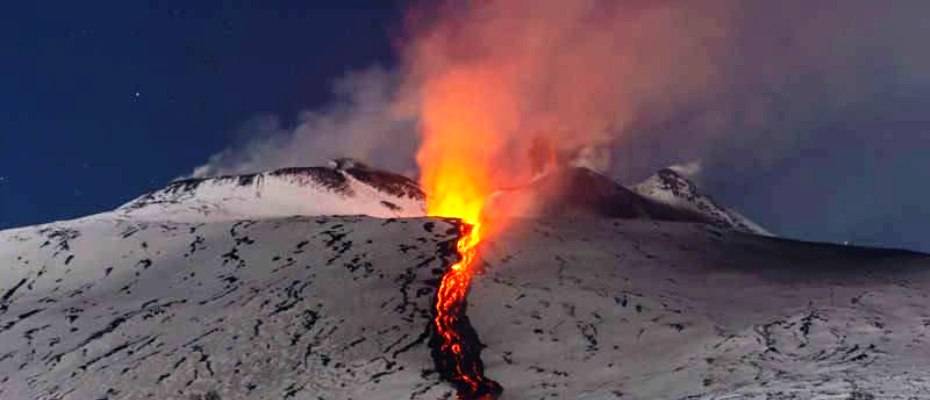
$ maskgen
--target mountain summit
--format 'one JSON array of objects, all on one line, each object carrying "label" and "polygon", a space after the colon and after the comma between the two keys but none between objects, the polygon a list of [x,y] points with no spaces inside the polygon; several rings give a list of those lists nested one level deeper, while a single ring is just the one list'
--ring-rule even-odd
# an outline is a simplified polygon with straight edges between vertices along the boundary
[{"label": "mountain summit", "polygon": [[[343,158],[331,161],[329,166],[285,168],[261,173],[180,180],[141,196],[107,214],[127,219],[186,222],[209,221],[228,221],[247,218],[330,215],[365,215],[377,217],[425,217],[425,196],[416,182],[402,175],[374,168],[352,159]],[[525,217],[571,215],[584,215],[605,218],[640,219],[705,223],[742,232],[769,235],[767,231],[738,213],[720,205],[703,193],[689,180],[671,168],[664,169],[640,184],[628,188],[601,174],[587,168],[567,166],[549,171],[524,186],[502,190],[493,195],[489,211],[492,215]]]},{"label": "mountain summit", "polygon": [[164,188],[143,195],[118,208],[115,213],[122,217],[143,220],[197,221],[303,215],[366,215],[378,217],[407,217],[424,215],[425,196],[415,182],[404,176],[373,168],[352,159],[336,159],[327,167],[294,167],[259,173],[175,181]]},{"label": "mountain summit", "polygon": [[652,176],[631,188],[635,192],[650,199],[677,209],[690,211],[702,215],[711,224],[744,232],[770,236],[773,234],[734,210],[720,205],[710,197],[700,192],[696,185],[673,167],[662,169]]},{"label": "mountain summit", "polygon": [[701,194],[693,183],[672,169],[665,168],[642,183],[628,188],[599,173],[583,167],[566,166],[551,170],[539,176],[527,185],[501,190],[493,195],[489,211],[491,215],[526,217],[593,216],[606,218],[641,219],[663,221],[704,223],[746,233],[770,235],[766,230],[736,212],[719,205],[708,196]]}]

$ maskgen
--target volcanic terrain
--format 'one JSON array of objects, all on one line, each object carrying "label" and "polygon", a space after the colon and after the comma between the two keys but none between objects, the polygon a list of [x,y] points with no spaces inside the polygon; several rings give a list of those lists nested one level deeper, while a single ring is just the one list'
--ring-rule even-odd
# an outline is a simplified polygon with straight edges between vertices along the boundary
[{"label": "volcanic terrain", "polygon": [[[456,220],[424,217],[423,194],[410,179],[342,159],[329,167],[295,168],[251,175],[176,182],[115,210],[83,218],[0,231],[0,399],[450,399],[455,395],[431,355],[433,308],[440,277],[456,260],[462,225]],[[667,169],[631,190],[587,169],[560,169],[529,184],[495,194],[498,217],[512,219],[507,231],[483,243],[468,299],[467,316],[481,343],[484,373],[504,387],[501,399],[810,399],[930,398],[930,257],[913,252],[799,242],[773,237],[752,222],[711,200],[680,174]],[[507,208],[508,199],[542,198],[529,207]]]}]

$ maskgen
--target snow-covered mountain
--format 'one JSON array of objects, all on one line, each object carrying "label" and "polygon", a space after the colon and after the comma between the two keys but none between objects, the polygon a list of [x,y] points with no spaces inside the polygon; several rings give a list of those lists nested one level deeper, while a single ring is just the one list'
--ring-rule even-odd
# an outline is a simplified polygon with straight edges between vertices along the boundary
[{"label": "snow-covered mountain", "polygon": [[[178,180],[161,189],[147,193],[106,214],[132,220],[185,222],[230,221],[246,218],[266,218],[299,215],[366,215],[378,217],[425,217],[425,196],[415,181],[401,175],[373,168],[352,159],[337,159],[327,167],[299,167],[252,174]],[[552,170],[524,186],[502,190],[493,195],[490,216],[528,217],[585,214],[614,218],[701,222],[749,233],[771,235],[766,230],[733,210],[719,205],[709,197],[699,192],[693,183],[670,167],[664,169],[640,184],[628,188],[603,175],[583,167],[567,167]]]},{"label": "snow-covered mountain", "polygon": [[603,175],[583,167],[565,167],[551,170],[536,178],[527,185],[501,190],[492,194],[487,216],[497,218],[502,217],[549,218],[559,216],[584,215],[610,218],[645,219],[672,221],[707,222],[701,214],[686,209],[682,209],[653,201],[636,193]]},{"label": "snow-covered mountain", "polygon": [[633,191],[652,200],[680,209],[692,211],[706,217],[712,224],[744,232],[772,236],[769,232],[754,222],[734,210],[721,206],[708,196],[700,192],[694,183],[685,177],[674,168],[664,168],[644,181],[632,187]]},{"label": "snow-covered mountain", "polygon": [[424,194],[415,182],[404,176],[372,168],[351,159],[333,160],[329,167],[286,168],[264,173],[196,179],[187,179],[174,182],[162,189],[145,194],[114,211],[121,216],[135,220],[149,220],[185,222],[210,220],[225,221],[247,218],[262,218],[298,215],[367,215],[379,217],[401,217],[424,216]]},{"label": "snow-covered mountain", "polygon": [[[377,219],[366,217],[295,217],[194,223],[85,219],[0,232],[0,399],[321,399],[449,399],[453,391],[433,369],[427,335],[434,290],[443,269],[451,263],[458,228],[448,221],[429,219]],[[483,269],[469,297],[469,316],[486,349],[482,352],[487,374],[504,385],[506,398],[631,399],[697,399],[922,398],[930,394],[930,344],[927,337],[930,314],[930,258],[921,254],[803,243],[737,233],[703,224],[579,217],[521,221],[485,247]]]},{"label": "snow-covered mountain", "polygon": [[930,256],[907,252],[799,242],[737,232],[706,225],[635,220],[574,219],[532,220],[515,226],[484,249],[485,274],[475,281],[469,299],[470,320],[487,347],[482,355],[489,374],[517,398],[620,399],[930,399]]},{"label": "snow-covered mountain", "polygon": [[[452,399],[454,392],[435,369],[429,346],[432,307],[438,279],[454,258],[459,227],[455,221],[431,218],[384,218],[320,215],[368,208],[385,199],[423,198],[408,179],[343,162],[327,169],[305,169],[256,175],[251,183],[223,177],[151,193],[116,211],[75,220],[0,231],[0,399]],[[626,189],[587,170],[575,169],[550,183],[580,185],[588,191],[563,198],[574,203],[560,207],[552,202],[533,218],[512,220],[508,230],[484,244],[480,269],[469,296],[468,318],[486,347],[482,353],[486,374],[504,386],[504,399],[893,399],[930,398],[930,256],[910,252],[807,243],[749,234],[708,223],[698,211],[672,207]],[[346,203],[299,202],[298,188],[313,200],[333,190],[321,176],[335,177],[352,191],[335,191]],[[607,216],[590,210],[640,214]],[[297,188],[269,190],[269,183]],[[197,204],[211,204],[206,213],[197,211]],[[627,203],[623,209],[597,207]]]},{"label": "snow-covered mountain", "polygon": [[[246,218],[266,218],[299,215],[366,215],[378,217],[425,217],[425,196],[416,182],[404,176],[373,168],[353,159],[336,159],[327,167],[298,167],[251,174],[178,180],[161,189],[142,195],[108,214],[133,220],[186,222],[229,221]],[[663,169],[645,181],[629,189],[607,177],[584,167],[567,167],[552,170],[524,186],[500,191],[493,196],[490,212],[494,216],[532,217],[577,214],[589,214],[615,218],[701,222],[750,233],[770,235],[766,230],[733,210],[721,206],[699,191],[693,183],[670,167]]]},{"label": "snow-covered mountain", "polygon": [[423,334],[431,319],[432,290],[445,265],[451,261],[458,228],[441,220],[405,219],[375,219],[367,217],[292,217],[201,223],[149,222],[94,218],[0,232],[0,399],[258,399],[439,398],[451,392],[429,370],[432,364]]},{"label": "snow-covered mountain", "polygon": [[551,170],[535,179],[527,185],[499,191],[493,195],[489,212],[489,216],[511,216],[536,218],[571,215],[590,215],[614,218],[706,223],[747,233],[770,235],[766,230],[733,210],[720,206],[709,197],[700,193],[693,183],[680,174],[669,168],[664,169],[640,184],[628,188],[603,175],[583,167],[564,167]]}]

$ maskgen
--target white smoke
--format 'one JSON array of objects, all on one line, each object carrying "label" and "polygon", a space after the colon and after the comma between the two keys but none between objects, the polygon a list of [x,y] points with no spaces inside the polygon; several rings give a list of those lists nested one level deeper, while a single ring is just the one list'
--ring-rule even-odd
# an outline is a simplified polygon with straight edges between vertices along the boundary
[{"label": "white smoke", "polygon": [[366,70],[350,72],[333,84],[333,101],[323,109],[302,112],[294,125],[284,125],[278,116],[258,116],[240,129],[245,141],[211,156],[207,163],[196,168],[192,173],[192,177],[202,177],[256,172],[284,167],[322,165],[335,158],[350,157],[399,172],[413,174],[413,157],[417,144],[415,122],[412,115],[393,105],[396,86],[396,75],[380,67],[373,67]]},{"label": "white smoke", "polygon": [[[563,47],[541,40],[536,44],[550,51],[548,59],[576,68],[527,97],[549,99],[544,94],[570,92],[579,78],[623,83],[609,88],[620,94],[599,105],[597,118],[587,118],[591,96],[551,96],[553,103],[571,106],[569,137],[577,138],[594,133],[611,147],[609,157],[600,150],[580,155],[576,162],[602,170],[609,160],[611,175],[632,183],[665,166],[702,159],[699,175],[707,190],[781,233],[810,239],[842,240],[854,237],[858,243],[896,244],[930,249],[924,234],[930,218],[921,206],[930,194],[923,183],[930,179],[930,118],[930,56],[925,43],[930,34],[930,2],[923,0],[876,1],[872,0],[762,0],[616,1],[580,0],[568,9],[603,6],[611,12],[586,14],[595,25],[615,15],[617,39],[605,37],[581,48],[566,38]],[[287,166],[322,165],[331,157],[352,156],[382,167],[415,175],[414,153],[417,147],[415,108],[397,102],[407,96],[399,91],[400,73],[377,68],[347,74],[334,85],[333,102],[324,108],[303,113],[295,124],[285,124],[277,117],[262,117],[245,126],[249,139],[215,155],[193,173],[197,176],[249,172]],[[540,8],[532,15],[566,19],[564,0],[500,2]],[[553,131],[566,124],[561,115],[529,121]],[[551,24],[543,20],[532,25],[544,33]],[[470,48],[454,48],[462,51],[453,55],[468,59]],[[626,51],[622,54],[608,51],[619,42]],[[516,27],[521,10],[509,10]],[[501,55],[527,51],[503,47]],[[618,74],[619,79],[601,77],[609,73]],[[481,21],[483,14],[463,21]],[[547,68],[526,73],[547,74]],[[462,3],[448,2],[453,11]]]}]

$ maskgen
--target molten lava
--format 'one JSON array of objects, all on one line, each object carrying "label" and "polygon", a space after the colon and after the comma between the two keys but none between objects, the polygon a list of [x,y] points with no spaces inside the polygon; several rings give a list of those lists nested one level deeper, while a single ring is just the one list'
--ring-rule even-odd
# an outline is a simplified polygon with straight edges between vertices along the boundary
[{"label": "molten lava", "polygon": [[[475,272],[475,262],[479,244],[482,239],[482,223],[480,219],[481,211],[485,199],[481,193],[472,191],[477,197],[467,198],[468,190],[433,191],[445,195],[428,198],[429,215],[455,217],[462,220],[461,235],[456,244],[456,249],[459,259],[447,269],[442,278],[436,297],[433,325],[433,336],[430,342],[433,351],[432,355],[439,373],[456,387],[460,399],[494,399],[502,390],[501,385],[484,376],[483,365],[480,358],[481,344],[476,333],[470,324],[466,312],[468,291]],[[469,187],[468,181],[456,181],[447,174],[448,182],[456,182],[463,188]],[[445,186],[451,190],[456,186]]]},{"label": "molten lava", "polygon": [[[457,386],[462,397],[475,397],[499,391],[499,385],[484,376],[479,356],[481,345],[465,314],[466,298],[476,267],[480,247],[504,230],[507,221],[494,215],[508,215],[500,209],[484,209],[489,197],[500,188],[523,184],[577,150],[613,142],[613,132],[624,132],[637,103],[631,97],[642,85],[629,85],[626,79],[639,70],[638,43],[644,36],[638,33],[644,23],[626,24],[642,6],[620,7],[617,2],[552,0],[466,1],[440,0],[408,14],[409,41],[403,42],[403,77],[396,109],[401,113],[415,111],[421,141],[417,156],[421,186],[427,197],[428,215],[457,218],[469,225],[457,245],[460,260],[446,271],[437,294],[431,343],[438,371]],[[534,199],[526,198],[504,206],[518,210],[531,205]],[[493,216],[489,221],[482,220],[482,215]]]},{"label": "molten lava", "polygon": [[435,313],[433,324],[435,336],[431,342],[434,360],[441,375],[455,386],[461,399],[492,399],[501,393],[502,389],[498,383],[484,376],[483,365],[480,358],[481,345],[476,333],[469,323],[466,312],[466,298],[474,272],[474,262],[478,244],[481,238],[480,225],[462,225],[462,236],[457,243],[457,250],[461,258],[448,269],[443,276],[436,298]]},{"label": "molten lava", "polygon": [[459,260],[448,268],[442,278],[436,297],[430,344],[434,361],[440,374],[454,385],[462,399],[480,399],[495,398],[501,391],[501,386],[484,375],[480,354],[482,346],[466,315],[466,299],[475,271],[478,246],[491,230],[489,225],[481,217],[488,197],[497,185],[494,175],[500,168],[495,167],[494,152],[489,150],[497,147],[499,119],[506,114],[502,105],[495,110],[486,107],[500,105],[489,101],[478,102],[492,92],[494,80],[489,80],[484,70],[453,71],[427,83],[423,88],[420,119],[422,140],[417,159],[421,173],[420,182],[427,196],[427,213],[432,216],[457,218],[463,222],[461,235],[457,245]]}]

